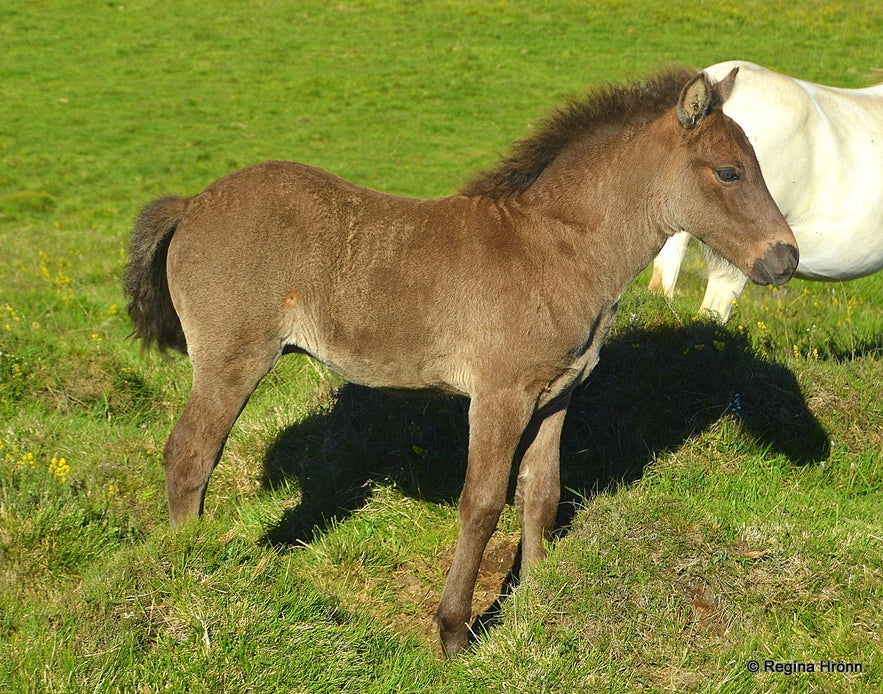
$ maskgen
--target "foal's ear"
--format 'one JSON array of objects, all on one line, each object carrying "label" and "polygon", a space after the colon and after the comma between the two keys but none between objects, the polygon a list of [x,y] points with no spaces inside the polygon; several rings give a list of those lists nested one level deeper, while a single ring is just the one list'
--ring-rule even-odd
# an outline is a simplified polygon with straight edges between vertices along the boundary
[{"label": "foal's ear", "polygon": [[736,77],[739,71],[739,66],[735,66],[724,79],[717,83],[714,87],[720,97],[722,102],[726,101],[731,95]]},{"label": "foal's ear", "polygon": [[701,72],[687,83],[681,92],[677,108],[677,116],[680,123],[685,129],[692,129],[699,125],[709,113],[714,103],[715,95],[713,85],[705,73]]}]

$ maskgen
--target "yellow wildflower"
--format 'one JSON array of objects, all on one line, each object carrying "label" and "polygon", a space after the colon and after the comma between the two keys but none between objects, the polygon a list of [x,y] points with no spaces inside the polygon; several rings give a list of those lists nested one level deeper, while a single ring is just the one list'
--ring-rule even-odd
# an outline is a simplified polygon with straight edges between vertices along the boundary
[{"label": "yellow wildflower", "polygon": [[65,458],[58,458],[54,456],[52,457],[49,467],[49,472],[57,478],[61,483],[67,483],[68,479],[69,479],[70,467]]}]

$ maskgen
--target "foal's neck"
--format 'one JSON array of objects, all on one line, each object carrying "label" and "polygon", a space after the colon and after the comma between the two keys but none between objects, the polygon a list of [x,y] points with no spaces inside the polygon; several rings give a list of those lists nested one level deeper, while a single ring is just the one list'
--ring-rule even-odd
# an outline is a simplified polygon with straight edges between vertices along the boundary
[{"label": "foal's neck", "polygon": [[606,293],[617,297],[652,260],[662,247],[668,235],[674,231],[665,221],[665,198],[659,182],[670,154],[663,147],[663,138],[658,137],[664,123],[648,123],[636,132],[620,133],[601,142],[591,142],[577,145],[557,158],[520,199],[521,205],[542,219],[543,232],[571,244],[596,283],[601,282]]}]

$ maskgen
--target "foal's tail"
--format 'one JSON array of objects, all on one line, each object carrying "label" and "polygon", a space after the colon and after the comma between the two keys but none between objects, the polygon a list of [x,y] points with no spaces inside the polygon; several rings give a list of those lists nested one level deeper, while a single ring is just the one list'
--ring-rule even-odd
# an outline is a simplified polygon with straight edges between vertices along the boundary
[{"label": "foal's tail", "polygon": [[169,243],[184,213],[189,198],[170,196],[152,202],[142,210],[134,226],[129,251],[129,260],[124,277],[124,290],[129,299],[127,310],[134,324],[134,336],[140,339],[145,348],[155,343],[163,353],[170,347],[186,354],[187,346],[180,320],[171,301],[166,270],[166,262]]}]

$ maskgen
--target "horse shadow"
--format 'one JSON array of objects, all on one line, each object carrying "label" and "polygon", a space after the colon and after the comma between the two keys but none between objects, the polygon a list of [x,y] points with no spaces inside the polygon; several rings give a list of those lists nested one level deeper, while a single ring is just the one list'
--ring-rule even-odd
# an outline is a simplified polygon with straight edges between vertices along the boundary
[{"label": "horse shadow", "polygon": [[[633,327],[622,329],[604,345],[600,361],[585,385],[575,390],[564,426],[561,445],[562,500],[557,521],[558,535],[565,534],[580,504],[602,492],[638,480],[659,455],[675,450],[728,415],[762,451],[787,457],[796,466],[825,460],[830,452],[830,439],[807,405],[794,375],[784,366],[758,358],[744,336],[703,321],[680,326]],[[406,495],[433,503],[456,503],[465,477],[467,438],[467,400],[401,397],[349,384],[342,386],[330,411],[313,415],[280,432],[265,456],[263,484],[269,488],[293,477],[301,491],[300,501],[265,532],[265,543],[294,547],[308,542],[364,505],[376,481],[394,485]],[[504,582],[500,600],[479,619],[479,626],[492,626],[500,603],[517,580],[516,568]],[[516,472],[513,468],[510,492],[512,498]]]}]

